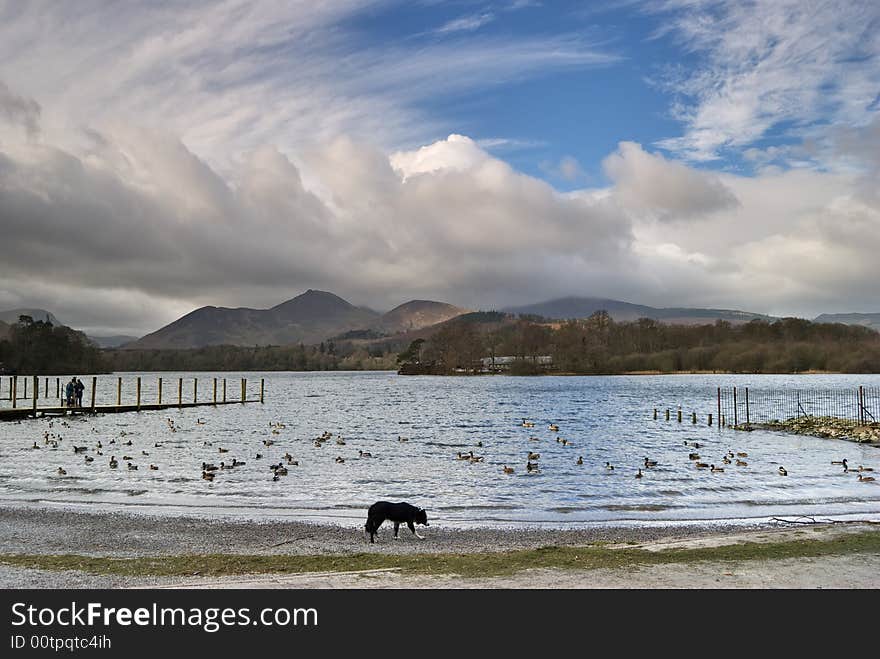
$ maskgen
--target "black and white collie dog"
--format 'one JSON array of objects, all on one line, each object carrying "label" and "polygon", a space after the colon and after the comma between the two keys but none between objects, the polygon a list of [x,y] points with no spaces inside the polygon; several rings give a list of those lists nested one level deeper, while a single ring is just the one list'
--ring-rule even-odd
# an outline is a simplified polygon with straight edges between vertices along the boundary
[{"label": "black and white collie dog", "polygon": [[365,540],[368,533],[373,544],[374,538],[384,521],[389,520],[394,523],[394,537],[398,539],[398,531],[401,523],[405,523],[417,538],[424,539],[424,537],[418,534],[415,528],[415,524],[428,525],[426,510],[404,502],[392,503],[385,501],[379,501],[370,506],[365,527]]}]

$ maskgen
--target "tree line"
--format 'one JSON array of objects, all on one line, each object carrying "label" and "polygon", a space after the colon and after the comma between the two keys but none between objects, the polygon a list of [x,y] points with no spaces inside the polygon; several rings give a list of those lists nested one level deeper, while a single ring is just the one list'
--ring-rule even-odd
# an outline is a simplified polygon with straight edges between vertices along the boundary
[{"label": "tree line", "polygon": [[[723,320],[704,325],[669,325],[645,318],[630,322],[615,322],[607,312],[600,311],[588,318],[558,322],[523,318],[487,329],[478,322],[450,322],[428,339],[415,341],[397,356],[402,373],[477,373],[481,371],[481,358],[495,356],[515,357],[509,372],[516,374],[551,372],[585,374],[617,374],[631,372],[715,371],[749,373],[795,373],[813,370],[852,373],[880,373],[880,334],[866,327],[838,324],[817,324],[803,319],[787,318],[771,322],[757,319],[737,326]],[[551,356],[552,366],[547,368],[537,362],[539,356]]]},{"label": "tree line", "polygon": [[107,366],[100,350],[90,342],[84,334],[64,326],[56,326],[49,322],[40,320],[35,321],[29,316],[21,316],[18,322],[10,326],[7,334],[0,342],[0,371],[11,373],[34,375],[49,375],[78,374],[106,372]]},{"label": "tree line", "polygon": [[[607,374],[641,372],[717,371],[747,373],[794,373],[812,370],[851,373],[880,373],[880,334],[866,327],[839,324],[818,324],[802,319],[787,318],[772,322],[756,320],[737,326],[723,320],[704,325],[668,325],[649,319],[617,323],[605,312],[598,312],[586,319],[554,321],[532,317],[515,318],[496,312],[478,312],[457,318],[411,342],[398,339],[326,341],[318,345],[256,346],[252,347],[224,345],[182,350],[162,349],[144,350],[98,349],[81,332],[23,316],[0,342],[0,372],[40,375],[85,374],[119,371],[310,371],[399,369],[403,373],[479,373],[485,357],[513,356],[512,374],[558,373]],[[539,363],[538,357],[550,356],[553,364],[549,368]]]}]

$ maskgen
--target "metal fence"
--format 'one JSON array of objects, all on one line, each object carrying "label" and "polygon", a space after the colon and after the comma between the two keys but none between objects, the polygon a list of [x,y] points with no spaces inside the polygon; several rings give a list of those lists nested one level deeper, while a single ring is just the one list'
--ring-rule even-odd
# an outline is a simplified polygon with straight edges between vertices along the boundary
[{"label": "metal fence", "polygon": [[858,387],[843,389],[753,389],[746,387],[719,388],[717,394],[718,423],[733,425],[745,423],[763,423],[773,421],[783,421],[794,418],[813,416],[832,417],[865,423],[880,422],[880,387]]}]

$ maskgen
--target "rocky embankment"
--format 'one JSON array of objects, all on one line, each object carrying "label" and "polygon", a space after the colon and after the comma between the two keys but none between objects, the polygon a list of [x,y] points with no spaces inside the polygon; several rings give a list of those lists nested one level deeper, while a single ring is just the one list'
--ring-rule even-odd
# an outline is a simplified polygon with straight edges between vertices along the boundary
[{"label": "rocky embankment", "polygon": [[774,420],[766,423],[741,424],[733,428],[739,430],[752,430],[757,428],[773,430],[780,430],[800,434],[810,435],[819,437],[841,439],[880,446],[880,423],[865,423],[833,417],[821,416],[823,417],[805,417],[793,418],[783,421]]}]

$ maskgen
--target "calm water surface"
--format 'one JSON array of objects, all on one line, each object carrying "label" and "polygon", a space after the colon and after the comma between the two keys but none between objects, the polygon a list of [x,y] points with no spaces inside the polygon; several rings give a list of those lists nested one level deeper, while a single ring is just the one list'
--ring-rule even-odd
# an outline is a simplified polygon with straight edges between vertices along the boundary
[{"label": "calm water surface", "polygon": [[[746,433],[706,427],[705,416],[714,411],[716,386],[824,388],[880,384],[879,376],[777,376],[489,377],[471,378],[405,377],[384,373],[315,373],[225,374],[229,399],[240,395],[239,377],[248,377],[249,396],[257,395],[260,377],[266,377],[266,403],[72,418],[64,428],[58,418],[0,424],[0,502],[134,511],[168,515],[193,514],[214,518],[295,519],[359,523],[367,506],[377,499],[406,500],[428,508],[431,520],[449,526],[494,525],[573,525],[593,523],[655,523],[727,520],[765,520],[769,517],[807,515],[880,520],[880,485],[863,483],[830,462],[842,458],[880,470],[880,450],[848,442],[761,431]],[[700,441],[702,460],[717,465],[728,450],[748,452],[747,467],[726,466],[723,474],[694,468],[685,441]],[[177,398],[177,374],[142,374],[143,400],[155,401],[157,377],[164,377],[163,396]],[[700,425],[651,420],[653,407],[698,411]],[[230,462],[233,456],[247,465],[219,473],[212,484],[201,479],[201,462]],[[300,464],[274,483],[269,467],[288,451]],[[116,402],[116,377],[99,377],[98,402]],[[199,374],[199,400],[210,400],[212,373]],[[319,448],[312,441],[324,431],[344,436],[344,446],[331,440]],[[527,452],[540,452],[539,473],[526,473]],[[641,479],[633,478],[646,456],[660,463]],[[43,444],[42,435],[46,430],[64,437],[57,450]],[[455,454],[472,450],[485,458],[480,464],[458,461]],[[134,401],[134,374],[121,374],[125,380],[124,400]],[[88,445],[93,464],[73,452],[73,445]],[[184,400],[193,400],[192,374],[185,374]],[[139,470],[127,471],[122,457],[131,456]],[[116,471],[107,467],[111,453],[122,463]],[[532,430],[520,426],[524,416],[537,424]],[[269,425],[275,421],[287,426],[274,435]],[[504,464],[516,469],[513,475],[502,474]],[[102,457],[94,452],[98,440],[104,445]],[[547,428],[551,422],[561,426],[558,435]],[[556,442],[557,435],[571,441],[570,447]],[[788,478],[776,473],[781,464],[788,470]],[[359,448],[374,457],[358,458]],[[178,430],[169,430],[169,416]]]}]

